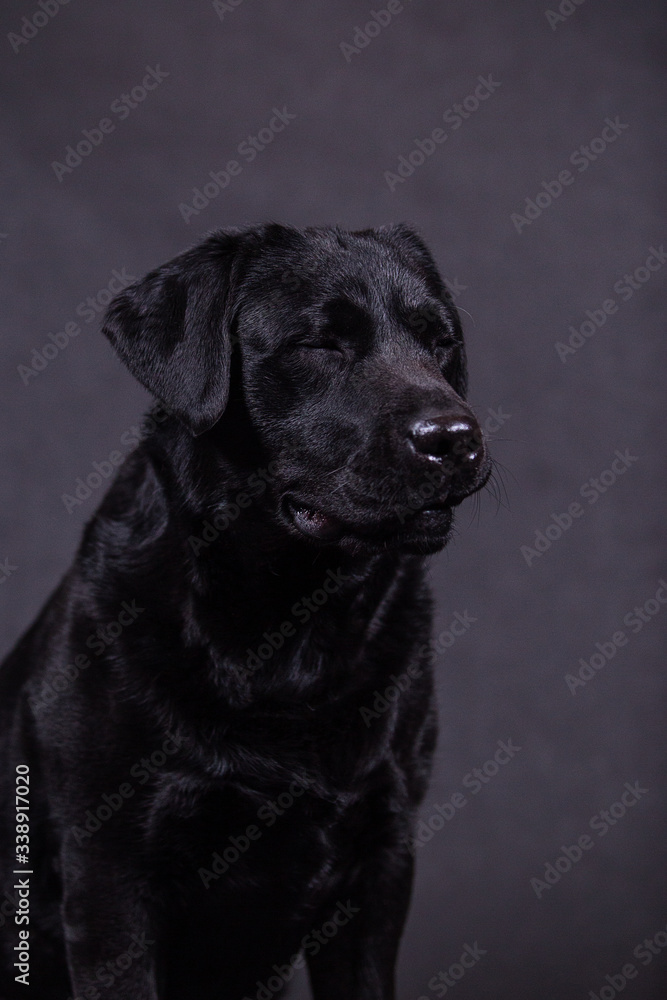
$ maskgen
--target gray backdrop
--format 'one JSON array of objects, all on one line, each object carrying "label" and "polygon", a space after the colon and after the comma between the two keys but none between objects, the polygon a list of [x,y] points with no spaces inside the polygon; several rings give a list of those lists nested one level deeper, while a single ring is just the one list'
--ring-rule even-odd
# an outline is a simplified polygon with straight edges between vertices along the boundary
[{"label": "gray backdrop", "polygon": [[[664,732],[661,636],[666,618],[662,537],[664,423],[658,415],[664,349],[659,314],[666,273],[658,188],[665,107],[660,59],[665,43],[660,3],[592,0],[545,5],[521,0],[411,0],[371,3],[237,0],[226,3],[99,3],[5,0],[2,10],[6,194],[1,223],[4,430],[0,607],[3,653],[32,619],[66,567],[104,488],[75,504],[63,500],[118,448],[149,402],[100,336],[97,318],[113,276],[139,276],[215,227],[274,219],[299,225],[337,223],[350,229],[408,219],[422,230],[463,308],[469,345],[472,401],[490,433],[507,494],[461,508],[456,540],[432,565],[437,611],[441,737],[433,781],[424,805],[416,887],[400,960],[400,1000],[452,994],[458,998],[658,998],[667,979],[667,905],[664,892]],[[467,612],[467,626],[452,644],[448,626]],[[478,958],[459,980],[465,944]],[[303,977],[295,978],[293,997],[309,996]],[[521,749],[498,754],[499,739]]]}]

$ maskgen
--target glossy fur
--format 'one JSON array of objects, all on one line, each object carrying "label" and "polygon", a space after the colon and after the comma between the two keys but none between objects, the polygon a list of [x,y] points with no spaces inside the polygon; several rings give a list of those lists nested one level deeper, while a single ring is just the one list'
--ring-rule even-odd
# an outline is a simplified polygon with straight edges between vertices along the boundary
[{"label": "glossy fur", "polygon": [[[0,669],[3,903],[0,932],[5,947],[0,996],[58,1000],[226,1000],[278,996],[291,975],[289,961],[303,950],[316,1000],[392,1000],[397,951],[409,901],[412,873],[410,827],[426,787],[436,730],[429,655],[430,600],[423,581],[423,557],[446,544],[454,506],[485,483],[489,466],[480,436],[469,471],[411,447],[408,430],[421,415],[455,415],[478,430],[465,400],[465,363],[459,319],[427,249],[405,225],[356,233],[271,226],[215,233],[121,294],[111,305],[104,330],[131,371],[158,399],[153,431],[128,458],[86,530],[74,564],[40,616]],[[14,792],[15,766],[30,765],[31,987],[14,985]],[[403,690],[376,706],[397,677]]]}]

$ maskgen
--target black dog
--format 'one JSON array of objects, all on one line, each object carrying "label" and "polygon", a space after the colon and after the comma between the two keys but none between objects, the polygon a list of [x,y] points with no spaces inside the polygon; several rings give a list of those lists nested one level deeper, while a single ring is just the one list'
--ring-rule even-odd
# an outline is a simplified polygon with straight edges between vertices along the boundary
[{"label": "black dog", "polygon": [[215,233],[120,294],[109,309],[104,330],[133,374],[159,399],[154,430],[127,460],[86,531],[75,563],[35,624],[0,669],[2,743],[3,995],[51,1000],[237,1000],[279,996],[298,965],[306,962],[316,1000],[387,1000],[394,997],[394,966],[412,885],[411,824],[426,787],[436,732],[428,645],[431,604],[422,579],[422,556],[440,550],[448,539],[454,506],[485,483],[490,467],[479,426],[465,402],[465,358],[459,318],[427,248],[406,225],[351,233],[335,230],[271,226]]}]

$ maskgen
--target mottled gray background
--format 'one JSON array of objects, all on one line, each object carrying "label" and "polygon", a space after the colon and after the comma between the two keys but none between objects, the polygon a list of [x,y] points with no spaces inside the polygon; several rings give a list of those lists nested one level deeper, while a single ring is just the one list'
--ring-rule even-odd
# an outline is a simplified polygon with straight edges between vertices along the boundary
[{"label": "mottled gray background", "polygon": [[[522,749],[418,853],[418,877],[400,961],[400,1000],[435,997],[428,980],[457,960],[467,942],[487,952],[448,994],[463,998],[588,998],[631,961],[640,972],[621,992],[630,1000],[662,997],[667,975],[667,950],[644,967],[631,953],[637,944],[665,929],[664,826],[663,608],[635,635],[622,622],[628,611],[652,599],[667,568],[662,543],[664,424],[657,409],[663,386],[664,337],[659,315],[667,267],[661,267],[624,302],[613,284],[638,268],[666,236],[659,189],[665,109],[661,57],[666,45],[660,3],[586,0],[552,26],[541,2],[403,0],[403,9],[366,47],[346,59],[341,48],[370,17],[371,3],[243,0],[220,17],[210,2],[99,3],[71,0],[15,54],[7,36],[38,9],[36,0],[4,0],[1,18],[5,197],[1,215],[3,456],[0,560],[9,560],[0,590],[3,653],[27,626],[67,566],[101,489],[69,514],[61,499],[114,450],[149,402],[91,323],[25,386],[17,369],[72,319],[80,302],[106,288],[114,268],[139,276],[212,228],[274,219],[299,225],[337,223],[349,229],[407,219],[421,228],[466,313],[473,402],[483,418],[489,408],[508,414],[492,448],[504,471],[507,499],[462,507],[456,541],[431,564],[438,606],[437,632],[465,610],[477,620],[438,661],[442,736],[424,817],[462,788],[463,775],[492,757],[498,740],[511,738]],[[178,209],[269,120],[276,105],[297,118],[187,225]],[[538,899],[530,881],[589,829],[590,818],[619,799],[626,781],[649,789],[568,873]],[[107,115],[117,124],[99,147],[59,183],[51,164]],[[621,628],[630,640],[587,684],[572,694],[563,679]],[[568,166],[575,182],[519,234],[510,217]],[[383,175],[440,125],[448,140],[392,192]],[[520,550],[575,500],[586,512],[529,567]],[[619,305],[603,326],[563,363],[554,347],[609,297]],[[568,161],[575,149],[599,136],[607,116],[630,126],[581,174]],[[109,110],[113,101],[142,82],[148,64],[170,74],[123,122]],[[617,448],[638,459],[593,505],[579,494],[586,481],[609,468]],[[457,130],[442,120],[489,73],[501,85]],[[309,996],[299,978],[293,996]]]}]

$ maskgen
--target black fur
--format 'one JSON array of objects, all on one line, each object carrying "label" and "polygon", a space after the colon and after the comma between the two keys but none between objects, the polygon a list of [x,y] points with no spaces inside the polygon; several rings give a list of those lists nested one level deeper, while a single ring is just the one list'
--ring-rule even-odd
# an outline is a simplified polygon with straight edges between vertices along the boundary
[{"label": "black fur", "polygon": [[[390,1000],[394,995],[394,966],[412,884],[411,823],[425,790],[436,732],[429,648],[430,601],[422,577],[423,556],[441,549],[449,534],[453,507],[487,481],[489,463],[478,426],[465,402],[465,361],[460,321],[427,248],[406,225],[353,233],[332,229],[297,229],[273,224],[244,231],[219,231],[124,291],[110,306],[104,330],[131,371],[158,398],[153,431],[128,458],[86,531],[75,562],[40,616],[0,669],[3,904],[0,909],[4,947],[0,996],[92,1000],[232,1000],[280,995],[292,957],[304,951],[316,1000]],[[15,925],[15,767],[30,765],[30,924]],[[30,927],[30,988],[13,983],[19,926]]]}]

